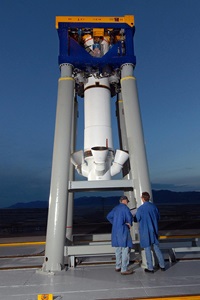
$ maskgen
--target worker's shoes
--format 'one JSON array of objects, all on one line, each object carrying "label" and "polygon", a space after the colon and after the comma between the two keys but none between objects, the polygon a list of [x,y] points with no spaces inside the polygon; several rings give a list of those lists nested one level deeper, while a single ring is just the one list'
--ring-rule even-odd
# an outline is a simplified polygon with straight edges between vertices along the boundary
[{"label": "worker's shoes", "polygon": [[114,270],[117,272],[120,272],[121,270],[121,268],[119,268]]},{"label": "worker's shoes", "polygon": [[154,270],[150,270],[146,268],[143,270],[148,273],[154,273]]},{"label": "worker's shoes", "polygon": [[124,272],[121,272],[121,275],[128,275],[133,274],[133,270],[128,270]]},{"label": "worker's shoes", "polygon": [[166,271],[166,268],[164,267],[156,266],[155,269],[155,271],[161,270],[162,271]]}]

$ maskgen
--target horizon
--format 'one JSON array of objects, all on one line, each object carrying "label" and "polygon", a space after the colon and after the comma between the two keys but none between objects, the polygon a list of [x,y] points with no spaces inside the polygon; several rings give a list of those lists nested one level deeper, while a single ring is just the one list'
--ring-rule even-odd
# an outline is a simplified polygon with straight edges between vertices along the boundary
[{"label": "horizon", "polygon": [[[196,204],[200,204],[200,192],[192,191],[179,192],[167,190],[152,190],[153,196],[153,202],[157,205],[174,205],[182,204],[185,205],[190,205],[191,203]],[[10,206],[4,207],[0,207],[0,209],[7,209],[14,208],[12,209],[29,208],[48,208],[48,205],[49,201],[47,200],[33,200],[35,201],[27,202],[16,202]],[[108,199],[109,200],[116,199],[120,198],[120,195],[102,196],[103,195],[83,196],[83,195],[79,197],[74,197],[74,204],[76,204],[75,202],[80,199],[83,200],[88,200],[93,198],[97,198],[100,200],[104,200]],[[156,193],[165,193],[165,198],[167,194],[171,193],[172,199],[168,199],[164,198],[165,199],[161,198],[155,199]],[[194,194],[197,193],[199,197],[191,200],[186,199],[180,197],[184,194]],[[31,207],[32,205],[41,204],[43,205],[45,202],[46,206],[44,207]],[[178,202],[174,202],[173,197],[174,193],[175,194],[179,196],[176,200]]]}]

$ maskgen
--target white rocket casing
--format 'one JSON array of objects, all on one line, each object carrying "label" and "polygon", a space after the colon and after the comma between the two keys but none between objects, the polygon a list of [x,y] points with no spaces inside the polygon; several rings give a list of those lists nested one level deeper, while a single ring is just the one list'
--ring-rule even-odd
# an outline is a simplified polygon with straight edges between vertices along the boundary
[{"label": "white rocket casing", "polygon": [[93,76],[88,78],[88,82],[84,86],[84,116],[85,120],[84,141],[84,151],[92,150],[90,149],[97,146],[102,147],[106,147],[113,150],[112,134],[111,121],[111,105],[110,100],[111,102],[110,86],[108,78],[96,79]]},{"label": "white rocket casing", "polygon": [[128,159],[128,155],[126,152],[119,150],[116,151],[116,156],[114,161],[114,153],[112,137],[111,118],[111,98],[109,78],[107,77],[95,79],[92,75],[84,85],[84,121],[85,125],[84,132],[84,158],[80,167],[81,156],[81,152],[78,151],[72,154],[72,162],[75,166],[80,174],[88,178],[88,180],[110,180],[111,177],[119,173],[124,163]]},{"label": "white rocket casing", "polygon": [[[91,150],[91,155],[86,155],[85,159],[90,169],[88,176],[88,180],[106,180],[110,179],[110,174],[105,175],[107,170],[110,168],[113,159],[112,155],[109,155],[110,151],[113,151],[112,133],[111,122],[111,101],[110,86],[109,81],[107,77],[99,79],[97,79],[92,76],[88,78],[88,82],[84,86],[84,116],[85,120],[84,139],[84,152],[89,154]],[[99,158],[102,161],[99,164]]]}]

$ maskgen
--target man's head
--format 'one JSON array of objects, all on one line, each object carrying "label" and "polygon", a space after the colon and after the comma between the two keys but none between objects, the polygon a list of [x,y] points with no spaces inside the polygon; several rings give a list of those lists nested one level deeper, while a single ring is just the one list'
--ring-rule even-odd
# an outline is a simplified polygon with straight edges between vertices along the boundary
[{"label": "man's head", "polygon": [[141,196],[142,201],[144,202],[148,202],[150,200],[150,196],[148,192],[143,192]]},{"label": "man's head", "polygon": [[129,202],[128,198],[125,196],[121,196],[119,202],[127,205]]}]

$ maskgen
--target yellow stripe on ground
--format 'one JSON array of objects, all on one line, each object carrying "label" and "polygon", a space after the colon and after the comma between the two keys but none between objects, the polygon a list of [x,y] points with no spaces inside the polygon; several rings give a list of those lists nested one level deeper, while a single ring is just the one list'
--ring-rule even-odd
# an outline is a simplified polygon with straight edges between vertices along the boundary
[{"label": "yellow stripe on ground", "polygon": [[22,246],[37,245],[43,245],[47,243],[43,241],[44,242],[40,241],[42,242],[22,242],[6,243],[0,243],[0,247],[9,247],[18,246]]},{"label": "yellow stripe on ground", "polygon": [[163,235],[164,236],[159,236],[159,239],[177,239],[192,238],[199,238],[200,236],[200,234],[194,234],[190,235],[171,235],[167,236]]},{"label": "yellow stripe on ground", "polygon": [[134,300],[148,300],[146,299],[151,300],[161,300],[159,299],[166,300],[200,300],[200,295],[189,295],[185,296],[174,296],[164,297],[148,298],[134,298]]},{"label": "yellow stripe on ground", "polygon": [[[186,295],[182,296],[181,295],[177,296],[172,296],[164,297],[166,296],[160,297],[154,297],[138,298],[139,297],[133,298],[119,298],[115,299],[116,300],[200,300],[200,295]],[[114,300],[114,299],[105,299],[108,300]]]},{"label": "yellow stripe on ground", "polygon": [[[32,242],[22,242],[0,243],[0,247],[18,246],[22,246],[37,245],[44,245],[47,243],[44,241],[36,241]],[[167,235],[169,236],[163,235],[158,238],[160,239],[176,239],[193,238],[200,238],[200,234],[195,234],[191,235]]]}]

